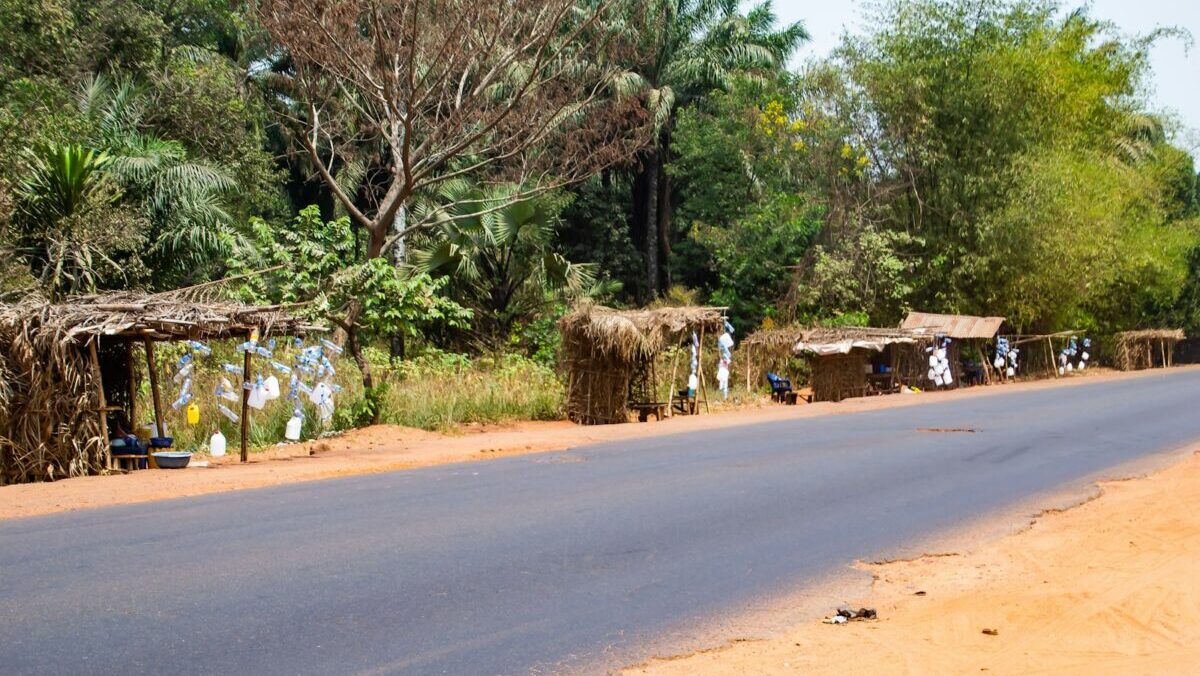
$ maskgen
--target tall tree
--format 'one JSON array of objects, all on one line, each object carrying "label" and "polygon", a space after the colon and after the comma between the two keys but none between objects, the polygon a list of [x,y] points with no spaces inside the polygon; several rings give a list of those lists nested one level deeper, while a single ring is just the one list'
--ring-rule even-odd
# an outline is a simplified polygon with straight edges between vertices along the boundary
[{"label": "tall tree", "polygon": [[769,0],[742,14],[737,0],[652,0],[645,9],[653,18],[652,29],[644,34],[643,60],[633,63],[628,78],[639,86],[654,126],[653,143],[638,155],[638,174],[632,186],[633,217],[631,224],[633,239],[643,245],[646,294],[653,297],[670,285],[671,187],[664,166],[668,161],[675,116],[680,108],[690,105],[713,89],[728,89],[735,75],[761,75],[782,69],[795,49],[810,36],[799,22],[779,28]]},{"label": "tall tree", "polygon": [[[635,60],[636,43],[627,36],[640,34],[641,16],[629,0],[452,0],[432,4],[421,0],[263,0],[258,7],[259,18],[274,40],[286,51],[285,96],[280,107],[325,185],[366,236],[367,257],[381,258],[392,244],[435,225],[437,218],[408,219],[407,209],[418,195],[432,193],[444,181],[465,177],[487,184],[502,182],[519,187],[509,197],[516,202],[628,160],[644,142],[646,118],[639,101],[628,93],[619,63]],[[365,147],[375,148],[375,158],[357,193],[350,191],[337,173]],[[504,207],[467,198],[466,209],[448,209],[462,219]]]}]

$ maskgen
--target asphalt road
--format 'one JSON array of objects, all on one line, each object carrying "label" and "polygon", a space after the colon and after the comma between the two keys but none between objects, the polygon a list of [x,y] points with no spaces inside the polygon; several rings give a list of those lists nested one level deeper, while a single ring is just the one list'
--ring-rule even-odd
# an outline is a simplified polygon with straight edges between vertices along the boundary
[{"label": "asphalt road", "polygon": [[[765,424],[421,470],[367,476],[34,518],[0,523],[0,672],[7,674],[157,674],[520,673],[583,669],[640,659],[650,650],[696,648],[663,638],[675,629],[733,612],[863,557],[873,557],[1044,491],[1082,481],[1118,464],[1177,448],[1200,437],[1196,407],[1200,370],[1178,370],[1139,378],[953,400],[882,411]],[[974,428],[976,432],[931,433],[920,428]]]}]

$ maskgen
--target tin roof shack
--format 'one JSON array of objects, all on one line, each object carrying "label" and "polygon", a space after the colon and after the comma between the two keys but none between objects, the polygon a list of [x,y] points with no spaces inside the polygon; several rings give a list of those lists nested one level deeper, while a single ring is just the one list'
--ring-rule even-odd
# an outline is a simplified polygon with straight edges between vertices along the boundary
[{"label": "tin roof shack", "polygon": [[1111,355],[1113,368],[1125,371],[1148,369],[1158,367],[1166,368],[1173,364],[1173,353],[1177,343],[1186,339],[1185,331],[1178,329],[1152,329],[1148,330],[1131,331],[1114,334]]},{"label": "tin roof shack", "polygon": [[[196,288],[154,295],[126,292],[77,297],[53,304],[36,297],[0,309],[0,484],[30,482],[104,473],[113,469],[108,433],[116,415],[135,422],[136,378],[134,351],[139,345],[144,351],[151,388],[155,419],[161,431],[163,411],[154,354],[155,342],[244,338],[256,330],[261,335],[299,335],[324,330],[288,313],[286,306],[251,306],[202,298],[213,289]],[[247,424],[246,393],[242,393],[243,460]],[[248,372],[250,352],[245,357]]]},{"label": "tin roof shack", "polygon": [[[708,307],[666,307],[636,310],[618,310],[596,305],[584,304],[559,320],[559,326],[563,339],[563,358],[568,377],[566,409],[569,419],[581,424],[608,424],[628,422],[630,406],[652,406],[669,410],[674,395],[676,374],[672,373],[667,401],[662,401],[657,375],[656,359],[666,348],[679,346],[695,332],[699,333],[699,363],[703,364],[704,334],[715,335],[724,325],[724,308]],[[697,398],[707,395],[702,367],[699,372],[700,389]]]},{"label": "tin roof shack", "polygon": [[[793,346],[793,350],[808,357],[811,369],[810,381],[813,402],[824,401],[840,401],[846,398],[861,397],[873,392],[891,392],[906,382],[901,374],[905,372],[903,361],[909,358],[908,352],[923,354],[923,348],[933,343],[933,336],[901,329],[885,329],[866,327],[839,327],[835,328],[815,328],[804,331]],[[872,363],[875,357],[886,354],[890,363],[890,371],[878,374],[873,372]],[[915,348],[915,350],[899,350],[903,346]]]},{"label": "tin roof shack", "polygon": [[[977,378],[986,384],[1002,378],[1002,374],[994,372],[987,357],[988,344],[994,341],[1007,320],[1002,317],[983,317],[964,315],[939,314],[913,311],[909,313],[899,327],[903,330],[918,332],[934,337],[943,336],[952,339],[946,353],[955,386],[970,382]],[[924,364],[915,359],[908,362],[912,370],[903,374],[907,378],[923,382],[925,387],[932,386]],[[965,367],[969,361],[970,372]]]}]

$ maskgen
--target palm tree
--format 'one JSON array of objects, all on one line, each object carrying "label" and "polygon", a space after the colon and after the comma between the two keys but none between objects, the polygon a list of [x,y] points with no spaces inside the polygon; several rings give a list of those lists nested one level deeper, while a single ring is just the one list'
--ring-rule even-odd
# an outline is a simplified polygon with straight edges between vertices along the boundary
[{"label": "palm tree", "polygon": [[633,65],[628,77],[640,86],[644,102],[654,119],[654,142],[641,154],[639,169],[632,188],[634,241],[643,242],[648,296],[655,296],[670,285],[669,263],[670,247],[671,189],[663,167],[668,163],[674,117],[681,107],[691,105],[711,90],[728,88],[735,76],[762,78],[785,67],[789,55],[810,36],[799,21],[776,30],[776,19],[770,0],[764,1],[745,14],[739,13],[739,0],[652,0],[647,10],[653,14],[655,29],[646,33],[648,62]]},{"label": "palm tree", "polygon": [[104,169],[122,188],[126,200],[136,204],[150,225],[149,241],[151,257],[158,268],[171,268],[185,276],[223,258],[229,242],[237,239],[230,216],[224,208],[223,194],[235,188],[237,184],[222,168],[190,160],[182,143],[160,138],[144,127],[140,91],[133,82],[96,76],[86,82],[80,92],[78,105],[84,118],[92,121],[96,132],[90,141],[110,158]]},{"label": "palm tree", "polygon": [[105,173],[113,158],[105,153],[74,145],[46,144],[24,150],[23,155],[27,169],[14,190],[16,200],[14,253],[23,260],[49,298],[54,300],[71,293],[93,290],[107,274],[120,274],[120,266],[112,257],[113,251],[131,242],[119,226],[122,214],[112,207],[120,195],[119,189]]},{"label": "palm tree", "polygon": [[[523,200],[517,185],[482,189],[462,179],[445,182],[435,200],[422,200],[413,206],[414,218],[435,218],[439,226],[414,241],[408,260],[416,271],[450,278],[450,292],[456,301],[474,310],[476,339],[484,348],[496,347],[508,339],[517,321],[537,316],[555,301],[567,296],[584,296],[597,284],[593,265],[572,263],[552,249],[561,205],[553,194]],[[438,203],[454,205],[444,209]]]}]

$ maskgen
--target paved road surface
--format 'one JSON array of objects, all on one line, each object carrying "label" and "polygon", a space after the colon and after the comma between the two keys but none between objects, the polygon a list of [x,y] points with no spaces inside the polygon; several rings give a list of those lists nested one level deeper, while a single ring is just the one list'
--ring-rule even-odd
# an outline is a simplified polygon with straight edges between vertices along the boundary
[{"label": "paved road surface", "polygon": [[[1200,370],[1182,370],[1132,379],[946,401],[883,411],[781,422],[430,469],[342,479],[0,523],[0,672],[7,674],[528,673],[639,659],[667,630],[744,608],[749,601],[837,569],[857,557],[873,556],[1048,489],[1079,481],[1114,465],[1178,447],[1199,437]],[[969,428],[978,433],[928,433],[917,428]]]}]

